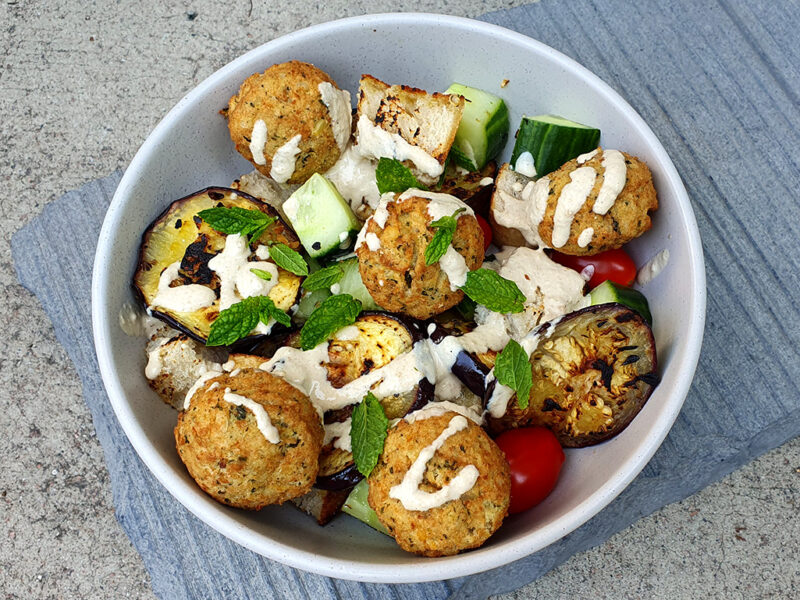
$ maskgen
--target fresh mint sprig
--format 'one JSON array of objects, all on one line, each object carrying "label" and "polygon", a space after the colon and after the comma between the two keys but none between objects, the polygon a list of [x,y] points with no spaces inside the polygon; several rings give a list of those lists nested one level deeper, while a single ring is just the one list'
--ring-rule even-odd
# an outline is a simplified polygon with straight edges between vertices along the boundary
[{"label": "fresh mint sprig", "polygon": [[261,322],[268,324],[271,319],[287,327],[291,325],[291,320],[288,314],[277,308],[272,300],[266,296],[251,296],[241,301],[220,312],[217,318],[211,325],[206,345],[211,346],[229,345],[249,335],[252,330]]},{"label": "fresh mint sprig", "polygon": [[418,181],[409,168],[396,159],[381,157],[376,168],[376,182],[379,192],[383,194],[388,192],[401,193],[410,188],[427,189]]},{"label": "fresh mint sprig", "polygon": [[437,262],[445,254],[453,239],[457,226],[458,215],[466,210],[464,207],[457,209],[451,216],[444,216],[430,223],[430,227],[436,230],[431,241],[426,248],[425,253],[425,262],[428,267]]},{"label": "fresh mint sprig", "polygon": [[278,243],[269,246],[269,254],[276,265],[298,276],[304,276],[308,275],[308,265],[301,255],[284,243]]},{"label": "fresh mint sprig", "polygon": [[517,313],[523,311],[526,298],[514,281],[503,278],[495,271],[485,268],[481,268],[467,273],[467,279],[461,289],[466,295],[477,303],[483,305],[491,311],[501,313]]},{"label": "fresh mint sprig", "polygon": [[239,207],[215,207],[199,211],[198,216],[211,226],[214,230],[227,235],[238,234],[249,236],[251,240],[257,240],[266,229],[270,225],[277,221],[276,217],[270,216],[256,209],[246,209]]},{"label": "fresh mint sprig", "polygon": [[308,291],[314,291],[329,288],[336,283],[341,280],[344,275],[344,271],[340,265],[334,264],[310,274],[303,282],[302,287]]},{"label": "fresh mint sprig", "polygon": [[368,392],[362,402],[354,407],[352,414],[350,437],[354,462],[359,472],[367,478],[376,465],[383,450],[389,423],[382,406],[372,392]]},{"label": "fresh mint sprig", "polygon": [[272,274],[268,271],[256,268],[251,268],[250,271],[258,277],[266,281],[270,281],[272,278]]},{"label": "fresh mint sprig", "polygon": [[361,311],[362,303],[348,294],[340,294],[327,297],[310,315],[300,332],[300,342],[302,350],[311,350],[341,328],[353,324]]},{"label": "fresh mint sprig", "polygon": [[498,382],[515,390],[519,408],[523,410],[528,407],[530,392],[532,385],[532,370],[528,355],[519,343],[511,339],[497,357],[494,368],[494,373]]}]

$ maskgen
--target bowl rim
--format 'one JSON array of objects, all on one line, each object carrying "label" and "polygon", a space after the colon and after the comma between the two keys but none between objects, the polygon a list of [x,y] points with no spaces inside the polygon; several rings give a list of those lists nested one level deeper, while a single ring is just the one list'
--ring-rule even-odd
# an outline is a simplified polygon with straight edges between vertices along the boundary
[{"label": "bowl rim", "polygon": [[[247,52],[217,70],[179,100],[147,137],[123,175],[108,209],[99,236],[92,274],[92,322],[95,348],[102,380],[119,423],[140,458],[163,486],[186,508],[205,523],[237,543],[261,555],[293,567],[327,576],[353,580],[387,583],[406,583],[432,581],[470,575],[505,565],[548,546],[585,523],[611,502],[641,471],[659,447],[675,421],[688,392],[698,362],[704,329],[706,299],[705,270],[700,236],[688,195],[677,171],[662,145],[647,124],[622,96],[596,75],[571,58],[539,41],[500,26],[468,18],[431,13],[379,13],[351,17],[314,25],[274,39]],[[327,557],[272,540],[265,544],[261,535],[254,536],[250,529],[227,514],[223,505],[211,507],[191,493],[187,484],[174,478],[171,467],[160,455],[136,420],[111,361],[110,344],[111,328],[119,325],[106,317],[103,303],[112,280],[104,274],[104,261],[113,249],[113,233],[120,225],[122,208],[133,184],[140,176],[146,158],[166,135],[175,116],[211,89],[229,72],[256,55],[296,44],[323,32],[375,25],[418,25],[422,22],[486,33],[503,41],[525,46],[573,72],[635,123],[663,170],[662,186],[671,188],[681,220],[685,223],[690,265],[688,284],[694,292],[687,316],[689,333],[681,345],[673,348],[676,371],[693,376],[682,377],[669,393],[664,412],[633,454],[621,463],[613,477],[569,513],[517,539],[504,542],[499,546],[438,559],[425,558],[398,565],[368,563]]]}]

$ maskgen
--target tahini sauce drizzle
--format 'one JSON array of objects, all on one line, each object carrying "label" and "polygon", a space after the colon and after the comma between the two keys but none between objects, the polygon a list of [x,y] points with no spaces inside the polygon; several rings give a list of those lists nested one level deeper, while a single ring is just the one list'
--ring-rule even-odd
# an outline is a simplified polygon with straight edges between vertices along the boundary
[{"label": "tahini sauce drizzle", "polygon": [[262,433],[266,440],[273,444],[278,444],[280,441],[279,433],[276,427],[272,424],[269,416],[262,405],[244,396],[232,392],[230,388],[226,388],[223,397],[224,401],[237,406],[242,406],[251,411],[255,417],[258,429]]},{"label": "tahini sauce drizzle", "polygon": [[443,432],[430,444],[421,450],[418,456],[399,484],[390,489],[389,496],[400,501],[406,510],[425,511],[435,508],[460,497],[474,486],[480,474],[477,468],[473,465],[465,465],[450,482],[435,492],[431,493],[418,489],[423,478],[427,463],[442,446],[448,438],[469,426],[467,419],[461,415],[455,415]]}]

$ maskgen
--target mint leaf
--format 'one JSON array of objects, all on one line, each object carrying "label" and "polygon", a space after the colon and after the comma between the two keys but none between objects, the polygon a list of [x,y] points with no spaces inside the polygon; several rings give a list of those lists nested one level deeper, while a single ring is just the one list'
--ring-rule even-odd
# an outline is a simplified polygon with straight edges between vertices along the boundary
[{"label": "mint leaf", "polygon": [[420,184],[409,168],[396,159],[381,157],[376,168],[376,181],[378,189],[381,194],[388,192],[401,193],[410,188],[415,188],[425,190],[427,188]]},{"label": "mint leaf", "polygon": [[211,346],[230,345],[242,338],[247,337],[260,321],[267,324],[271,318],[288,327],[291,323],[289,315],[277,308],[272,300],[266,296],[254,296],[245,299],[220,312],[217,318],[211,325],[206,345]]},{"label": "mint leaf", "polygon": [[467,281],[461,288],[467,296],[477,303],[485,306],[491,311],[501,313],[517,313],[523,311],[526,298],[514,282],[504,278],[491,269],[481,268],[467,273]]},{"label": "mint leaf", "polygon": [[352,413],[351,428],[350,434],[353,458],[358,471],[367,478],[376,465],[383,450],[388,428],[388,419],[385,415],[382,405],[372,393],[368,392],[360,404],[355,406]]},{"label": "mint leaf", "polygon": [[279,243],[269,246],[269,254],[276,265],[296,275],[303,276],[308,275],[308,265],[299,253],[283,243]]},{"label": "mint leaf", "polygon": [[312,349],[325,340],[333,333],[342,328],[355,322],[361,310],[362,303],[348,294],[332,295],[325,299],[311,314],[301,330],[300,335],[301,349],[306,350]]},{"label": "mint leaf", "polygon": [[444,216],[430,223],[429,227],[437,229],[431,241],[426,248],[425,253],[425,262],[428,267],[437,262],[446,252],[452,241],[455,232],[457,228],[457,215],[465,210],[463,207],[458,209],[450,216]]},{"label": "mint leaf", "polygon": [[463,299],[457,304],[455,308],[463,318],[470,321],[474,320],[476,304],[476,302],[467,296],[465,295]]},{"label": "mint leaf", "polygon": [[270,281],[272,278],[272,274],[269,272],[261,269],[255,268],[251,268],[250,271],[258,277],[266,281]]},{"label": "mint leaf", "polygon": [[512,339],[497,357],[493,372],[498,382],[515,390],[519,409],[527,409],[532,383],[532,370],[528,356],[519,343]]},{"label": "mint leaf", "polygon": [[342,267],[338,264],[334,264],[319,270],[309,275],[303,282],[302,287],[309,291],[313,291],[330,288],[334,284],[341,280],[344,274]]},{"label": "mint leaf", "polygon": [[215,207],[198,212],[198,216],[211,226],[215,230],[228,235],[235,234],[249,235],[254,234],[252,239],[258,239],[265,229],[277,220],[276,216],[272,217],[256,209],[246,209],[239,207]]}]

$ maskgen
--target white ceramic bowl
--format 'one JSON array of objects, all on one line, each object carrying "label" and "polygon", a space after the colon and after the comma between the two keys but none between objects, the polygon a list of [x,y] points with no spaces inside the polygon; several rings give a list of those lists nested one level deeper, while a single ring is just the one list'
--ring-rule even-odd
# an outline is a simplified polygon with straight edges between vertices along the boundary
[{"label": "white ceramic bowl", "polygon": [[[541,549],[580,526],[616,497],[652,457],[673,423],[688,391],[700,350],[705,310],[705,278],[699,235],[687,195],[671,160],[646,124],[618,94],[590,72],[562,54],[525,36],[486,23],[438,15],[395,14],[349,18],[295,32],[255,49],[219,70],[182,99],[148,137],[125,173],[109,209],[99,239],[93,278],[93,322],[96,350],[104,383],[119,421],[142,460],[179,502],[216,530],[255,552],[295,567],[334,577],[381,582],[413,582],[457,577],[497,567]],[[670,252],[669,266],[645,288],[653,311],[662,382],[631,426],[611,441],[588,449],[570,450],[555,493],[533,510],[511,517],[482,548],[453,557],[426,559],[402,552],[393,540],[348,517],[342,516],[323,528],[291,506],[270,507],[255,513],[226,508],[209,498],[190,479],[175,450],[172,432],[177,414],[158,399],[145,382],[143,341],[125,336],[117,323],[121,306],[132,301],[130,286],[142,230],[173,200],[210,185],[226,185],[252,167],[234,151],[225,123],[218,113],[246,76],[289,58],[311,62],[330,74],[340,86],[355,93],[361,73],[370,73],[385,81],[441,91],[455,80],[501,95],[510,107],[512,128],[523,114],[554,113],[601,128],[603,146],[622,149],[645,160],[652,169],[661,204],[651,231],[628,247],[639,265],[666,247]],[[502,157],[508,161],[511,143]]]}]

